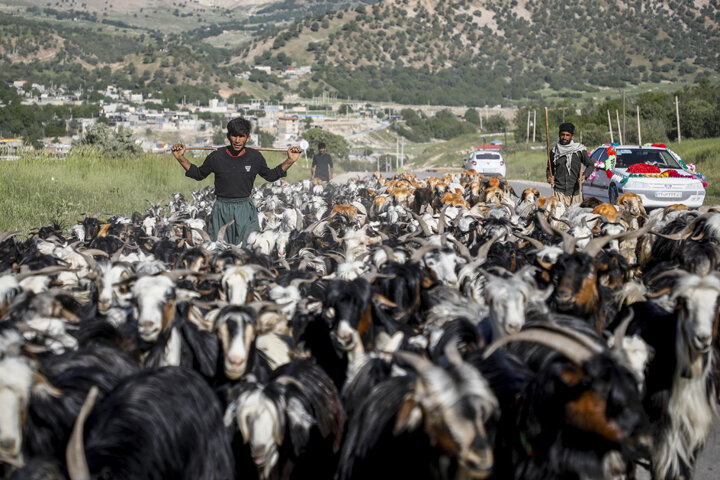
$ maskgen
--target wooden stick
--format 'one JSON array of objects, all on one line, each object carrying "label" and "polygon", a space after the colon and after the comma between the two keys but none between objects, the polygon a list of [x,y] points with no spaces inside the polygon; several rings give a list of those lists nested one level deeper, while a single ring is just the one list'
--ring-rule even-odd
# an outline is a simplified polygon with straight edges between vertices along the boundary
[{"label": "wooden stick", "polygon": [[551,177],[555,178],[554,177],[551,165],[550,143],[549,136],[549,122],[548,109],[549,108],[545,107],[546,125],[546,146],[547,150],[548,168]]},{"label": "wooden stick", "polygon": [[[250,146],[250,148],[260,151],[281,152],[287,152],[287,149],[282,148],[260,147],[256,147]],[[184,148],[188,151],[191,150],[215,150],[224,146],[203,146],[201,147],[188,147]],[[171,149],[167,149],[156,153],[171,153]]]}]

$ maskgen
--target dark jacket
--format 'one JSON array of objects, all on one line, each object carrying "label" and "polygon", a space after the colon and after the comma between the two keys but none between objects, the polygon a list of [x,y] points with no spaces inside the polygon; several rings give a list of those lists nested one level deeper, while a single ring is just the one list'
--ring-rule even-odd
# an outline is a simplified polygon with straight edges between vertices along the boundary
[{"label": "dark jacket", "polygon": [[259,151],[246,147],[243,153],[238,155],[232,154],[228,147],[221,147],[208,155],[200,167],[192,163],[184,176],[200,181],[213,172],[216,196],[224,198],[245,198],[251,195],[257,174],[270,183],[287,176],[281,164],[272,169],[268,167],[265,159]]},{"label": "dark jacket", "polygon": [[[554,190],[569,196],[573,196],[580,193],[580,187],[578,183],[582,165],[585,165],[584,176],[587,178],[592,172],[594,168],[594,162],[585,149],[574,153],[571,162],[570,172],[568,172],[566,165],[565,157],[558,159],[554,148],[551,154],[552,160],[552,176],[554,176]],[[546,177],[550,177],[550,171],[546,167]]]}]

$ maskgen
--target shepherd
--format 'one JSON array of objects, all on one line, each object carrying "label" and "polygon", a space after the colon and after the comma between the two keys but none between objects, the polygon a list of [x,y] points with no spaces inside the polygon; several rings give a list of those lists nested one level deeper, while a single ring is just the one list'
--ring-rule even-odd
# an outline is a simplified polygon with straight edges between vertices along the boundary
[{"label": "shepherd", "polygon": [[287,176],[287,171],[298,159],[303,150],[298,146],[290,146],[287,151],[287,159],[281,164],[272,169],[268,167],[264,156],[257,150],[246,146],[252,127],[247,119],[238,116],[227,123],[227,137],[230,144],[216,149],[207,156],[200,168],[188,161],[184,155],[186,147],[182,142],[171,146],[171,152],[186,172],[185,176],[200,181],[204,179],[211,173],[215,174],[214,179],[216,199],[207,222],[207,229],[210,236],[214,241],[223,226],[228,225],[223,238],[226,242],[237,245],[244,244],[250,232],[259,230],[257,209],[250,197],[257,174],[270,183]]},{"label": "shepherd", "polygon": [[[585,146],[580,143],[574,141],[575,126],[568,121],[559,125],[559,140],[550,153],[552,160],[548,165],[546,172],[547,181],[553,189],[553,195],[566,207],[582,202],[582,184],[594,168],[594,163],[588,154]],[[581,171],[584,164],[585,166],[584,172]]]}]

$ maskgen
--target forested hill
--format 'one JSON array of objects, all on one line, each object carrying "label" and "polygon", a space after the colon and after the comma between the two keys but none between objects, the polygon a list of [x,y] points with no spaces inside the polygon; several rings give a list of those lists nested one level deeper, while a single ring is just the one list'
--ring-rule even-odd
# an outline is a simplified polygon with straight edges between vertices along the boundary
[{"label": "forested hill", "polygon": [[676,81],[703,72],[720,73],[720,7],[718,1],[642,1],[590,0],[578,2],[559,0],[528,1],[520,0],[383,0],[371,6],[361,6],[352,11],[320,15],[310,29],[325,34],[320,38],[308,34],[304,24],[299,22],[273,37],[254,44],[243,53],[256,62],[275,65],[305,51],[318,68],[314,78],[328,83],[339,95],[372,100],[392,100],[402,103],[429,103],[482,105],[537,95],[542,89],[591,91],[600,87],[621,87],[642,82]]},{"label": "forested hill", "polygon": [[[176,10],[169,8],[169,0],[152,0],[133,14],[126,12],[125,21],[116,20],[120,6],[142,5],[141,0],[111,3],[91,0],[84,14],[81,0],[62,0],[45,9],[34,5],[15,15],[0,14],[0,84],[15,80],[65,86],[89,98],[109,84],[171,103],[183,99],[205,103],[211,96],[279,98],[293,92],[309,98],[327,92],[339,97],[370,101],[393,101],[404,104],[489,105],[521,100],[535,100],[550,93],[568,97],[607,88],[693,81],[702,75],[720,76],[720,0],[673,1],[561,0],[256,0],[178,1]],[[284,79],[275,73],[288,67],[311,65],[313,73],[295,80]],[[271,75],[251,68],[259,64],[273,67]],[[204,10],[208,4],[223,5],[210,12]],[[90,4],[99,6],[90,12]]]}]

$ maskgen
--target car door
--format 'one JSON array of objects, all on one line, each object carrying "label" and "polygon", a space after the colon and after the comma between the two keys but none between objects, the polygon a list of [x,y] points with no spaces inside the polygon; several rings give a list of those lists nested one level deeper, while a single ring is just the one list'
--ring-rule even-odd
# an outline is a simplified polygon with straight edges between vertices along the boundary
[{"label": "car door", "polygon": [[[594,173],[583,185],[583,192],[585,196],[592,196],[600,198],[606,196],[607,182],[606,183],[607,177],[604,169],[602,168],[595,167]],[[606,148],[598,148],[590,155],[594,163],[600,160],[604,161],[607,157]]]}]

